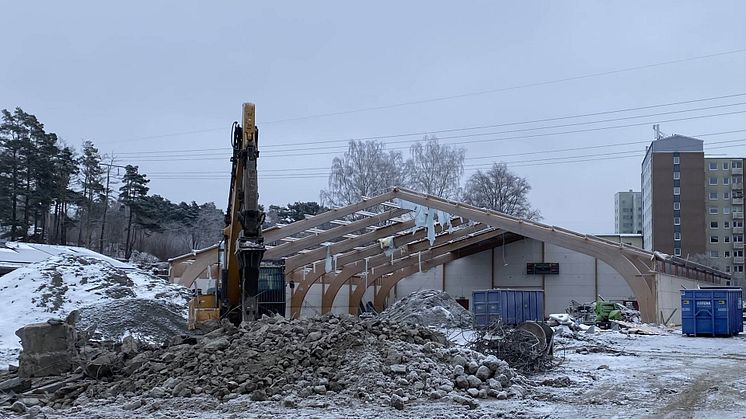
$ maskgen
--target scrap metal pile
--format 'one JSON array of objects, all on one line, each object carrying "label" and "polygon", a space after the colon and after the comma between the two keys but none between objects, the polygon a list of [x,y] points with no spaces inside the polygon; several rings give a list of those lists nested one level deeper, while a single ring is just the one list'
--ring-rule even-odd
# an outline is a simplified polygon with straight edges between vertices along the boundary
[{"label": "scrap metal pile", "polygon": [[553,350],[553,330],[544,324],[533,322],[526,322],[514,328],[505,326],[500,322],[496,322],[488,327],[477,330],[470,344],[471,349],[480,353],[492,355],[506,362],[513,368],[525,373],[529,373],[545,371],[556,366]]}]

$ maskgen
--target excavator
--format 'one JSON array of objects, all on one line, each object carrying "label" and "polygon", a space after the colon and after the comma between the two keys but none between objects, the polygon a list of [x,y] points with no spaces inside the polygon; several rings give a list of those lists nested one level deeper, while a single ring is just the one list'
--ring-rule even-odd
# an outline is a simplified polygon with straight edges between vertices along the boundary
[{"label": "excavator", "polygon": [[251,103],[244,103],[242,109],[242,124],[234,122],[231,129],[232,165],[228,206],[225,217],[224,239],[220,246],[220,278],[213,289],[204,294],[198,289],[189,303],[189,329],[195,329],[205,322],[212,320],[228,319],[235,324],[256,319],[262,315],[260,296],[264,290],[260,290],[260,270],[265,249],[262,234],[262,226],[265,215],[259,207],[258,196],[257,161],[259,156],[258,145],[258,129],[255,124],[255,105]]}]

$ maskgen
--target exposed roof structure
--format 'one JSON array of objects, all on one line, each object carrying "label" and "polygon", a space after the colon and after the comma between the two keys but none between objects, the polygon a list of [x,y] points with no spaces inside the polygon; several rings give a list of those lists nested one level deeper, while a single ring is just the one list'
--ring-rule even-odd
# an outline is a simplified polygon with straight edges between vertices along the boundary
[{"label": "exposed roof structure", "polygon": [[289,224],[266,230],[264,235],[268,248],[264,259],[285,259],[285,276],[296,284],[291,300],[291,313],[295,318],[299,315],[306,295],[315,282],[325,283],[322,299],[322,312],[329,312],[342,285],[350,284],[356,286],[350,295],[350,311],[355,314],[366,289],[376,286],[375,305],[381,307],[390,289],[404,277],[492,247],[527,237],[549,243],[594,257],[608,264],[624,278],[637,297],[644,319],[655,319],[654,277],[659,266],[683,264],[687,267],[675,271],[713,282],[730,277],[718,271],[613,241],[511,216],[497,212],[400,188],[394,188],[388,192],[342,208],[338,208]]}]

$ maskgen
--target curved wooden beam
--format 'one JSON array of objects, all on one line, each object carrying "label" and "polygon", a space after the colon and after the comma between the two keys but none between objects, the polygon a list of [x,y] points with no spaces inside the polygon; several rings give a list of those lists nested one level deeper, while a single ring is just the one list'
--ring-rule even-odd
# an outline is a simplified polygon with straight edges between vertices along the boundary
[{"label": "curved wooden beam", "polygon": [[[322,313],[328,313],[331,309],[339,291],[353,276],[365,271],[366,265],[364,260],[359,260],[355,262],[346,265],[340,273],[334,277],[322,297]],[[434,246],[440,245],[476,232],[485,228],[483,225],[474,225],[437,236]],[[430,242],[426,238],[415,242],[406,243],[406,250],[399,249],[399,261],[412,257],[415,253],[431,248]],[[371,272],[378,272],[392,263],[390,257],[385,255],[381,250],[378,255],[369,259],[367,266]],[[395,243],[396,249],[402,246]]]},{"label": "curved wooden beam", "polygon": [[[291,300],[291,318],[299,318],[303,302],[312,285],[324,275],[331,281],[330,289],[335,288],[337,293],[341,287],[352,275],[365,269],[364,259],[368,257],[383,254],[383,250],[377,242],[366,247],[339,255],[337,259],[337,266],[343,266],[342,272],[325,273],[323,267],[307,273],[303,276],[292,272],[285,274],[295,278],[303,278],[298,281]],[[356,238],[346,239],[331,246],[330,252],[336,254],[335,249],[350,249],[360,243],[360,237],[368,236],[364,243],[390,236],[398,232],[411,229],[414,225],[414,221],[388,226]],[[425,238],[427,233],[426,229],[420,229],[413,233],[408,232],[400,234],[394,237],[394,246],[398,247]],[[454,228],[464,221],[458,218],[451,221]],[[286,270],[293,265],[287,262],[294,258],[288,258],[286,262]],[[355,262],[359,262],[359,264],[347,267]],[[306,253],[298,256],[306,258]],[[340,281],[336,278],[345,278]],[[322,257],[326,255],[325,250]]]},{"label": "curved wooden beam", "polygon": [[636,258],[650,259],[651,253],[642,250],[624,246],[595,237],[574,232],[554,226],[549,226],[500,213],[492,210],[482,209],[466,204],[456,203],[440,198],[400,188],[394,188],[395,195],[400,199],[468,218],[490,226],[548,243],[594,257],[605,262],[617,271],[626,281],[634,293],[639,304],[642,320],[646,322],[655,322],[657,317],[656,312],[656,301],[653,283],[644,277],[650,272],[642,272],[632,260]]},{"label": "curved wooden beam", "polygon": [[[419,270],[420,265],[446,254],[458,249],[473,245],[482,241],[503,234],[502,230],[493,229],[473,234],[465,238],[420,252],[376,268],[372,276],[368,277],[367,285],[357,286],[350,296],[350,308],[359,306],[368,287],[383,283],[379,279],[385,275],[396,271],[403,268],[412,267]],[[323,306],[323,298],[322,301],[322,313],[324,313]]]}]

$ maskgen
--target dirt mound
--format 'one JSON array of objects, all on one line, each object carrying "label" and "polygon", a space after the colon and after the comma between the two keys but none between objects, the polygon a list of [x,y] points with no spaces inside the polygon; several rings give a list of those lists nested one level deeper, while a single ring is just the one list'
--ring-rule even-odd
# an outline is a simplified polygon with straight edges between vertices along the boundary
[{"label": "dirt mound", "polygon": [[[19,341],[14,332],[24,325],[41,322],[53,317],[63,318],[72,311],[84,307],[105,307],[113,302],[121,301],[122,311],[127,306],[125,302],[134,299],[157,300],[180,306],[184,317],[189,291],[184,288],[138,270],[124,270],[116,268],[103,260],[73,255],[59,255],[18,269],[0,278],[0,292],[3,296],[3,303],[0,307],[0,363],[5,364],[14,362],[20,348]],[[149,321],[157,323],[159,319],[154,317]]]},{"label": "dirt mound", "polygon": [[95,326],[94,339],[119,341],[125,336],[131,336],[140,341],[151,344],[160,344],[173,336],[187,332],[187,323],[183,313],[183,307],[172,303],[157,300],[133,298],[129,299],[111,300],[80,308],[80,319],[77,326],[84,330]]},{"label": "dirt mound", "polygon": [[446,292],[435,290],[419,290],[398,301],[381,313],[380,317],[390,321],[407,322],[430,327],[470,327],[473,323],[473,315],[459,304]]}]

